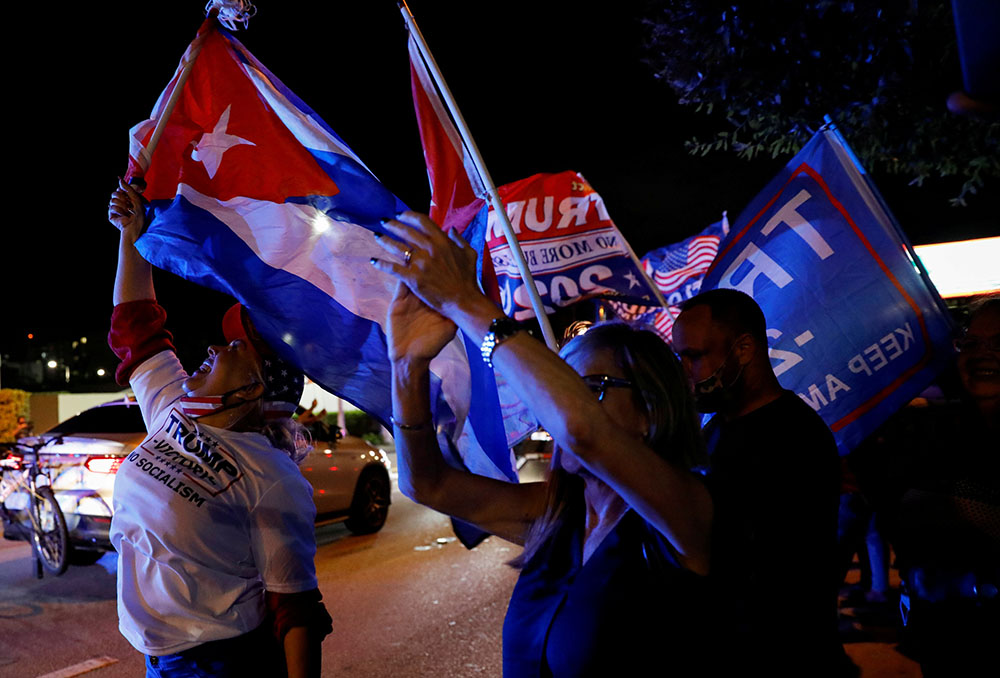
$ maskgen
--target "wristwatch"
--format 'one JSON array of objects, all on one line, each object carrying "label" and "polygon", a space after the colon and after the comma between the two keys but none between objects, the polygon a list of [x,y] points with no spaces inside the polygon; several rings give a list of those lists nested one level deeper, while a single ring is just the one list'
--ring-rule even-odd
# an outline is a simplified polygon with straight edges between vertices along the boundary
[{"label": "wristwatch", "polygon": [[506,316],[502,316],[493,319],[488,330],[483,339],[481,346],[481,354],[485,363],[488,367],[493,368],[492,356],[497,346],[504,341],[511,337],[522,329],[521,324]]}]

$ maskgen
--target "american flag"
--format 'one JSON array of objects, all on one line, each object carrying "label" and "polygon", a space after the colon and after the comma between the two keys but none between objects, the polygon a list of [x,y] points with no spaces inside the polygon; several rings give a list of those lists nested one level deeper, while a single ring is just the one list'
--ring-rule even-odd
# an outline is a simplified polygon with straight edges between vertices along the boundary
[{"label": "american flag", "polygon": [[677,291],[685,283],[697,276],[702,276],[710,266],[718,251],[720,236],[715,234],[699,234],[677,245],[652,251],[645,256],[642,261],[647,271],[665,297]]},{"label": "american flag", "polygon": [[702,232],[680,242],[650,251],[642,259],[642,266],[670,304],[667,308],[656,306],[639,306],[610,302],[617,315],[631,323],[650,326],[668,342],[671,338],[673,322],[680,310],[679,304],[698,293],[701,281],[717,254],[720,241],[728,234],[729,224],[725,212],[721,221],[711,225]]},{"label": "american flag", "polygon": [[635,326],[644,326],[653,330],[667,341],[671,341],[673,323],[675,318],[680,312],[680,307],[671,305],[666,308],[662,307],[636,306],[609,301],[616,314],[622,319]]}]

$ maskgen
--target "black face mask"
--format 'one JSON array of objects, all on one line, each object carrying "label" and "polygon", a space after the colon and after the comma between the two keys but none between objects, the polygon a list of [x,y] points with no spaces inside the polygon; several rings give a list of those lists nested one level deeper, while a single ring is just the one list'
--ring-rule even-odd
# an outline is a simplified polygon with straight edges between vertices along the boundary
[{"label": "black face mask", "polygon": [[694,394],[695,408],[701,413],[714,413],[722,409],[732,398],[733,388],[740,380],[744,367],[742,365],[733,380],[727,385],[722,382],[721,374],[729,360],[735,347],[735,343],[730,349],[722,363],[710,376],[694,384]]}]

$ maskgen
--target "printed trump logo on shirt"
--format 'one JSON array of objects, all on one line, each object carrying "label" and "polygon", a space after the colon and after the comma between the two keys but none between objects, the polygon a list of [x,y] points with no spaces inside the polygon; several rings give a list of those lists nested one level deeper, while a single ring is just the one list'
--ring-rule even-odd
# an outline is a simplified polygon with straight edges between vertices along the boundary
[{"label": "printed trump logo on shirt", "polygon": [[177,410],[173,409],[166,418],[160,430],[149,438],[141,447],[146,456],[130,455],[129,460],[175,491],[193,501],[191,492],[186,489],[199,490],[214,497],[227,490],[244,475],[232,454],[223,447],[219,441],[201,430]]}]

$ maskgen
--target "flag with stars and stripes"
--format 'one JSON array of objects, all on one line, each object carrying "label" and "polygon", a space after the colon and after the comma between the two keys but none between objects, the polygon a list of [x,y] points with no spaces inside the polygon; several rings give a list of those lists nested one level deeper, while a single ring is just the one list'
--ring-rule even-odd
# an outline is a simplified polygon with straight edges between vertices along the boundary
[{"label": "flag with stars and stripes", "polygon": [[722,220],[711,225],[701,232],[682,241],[648,252],[642,259],[643,269],[654,282],[668,303],[668,307],[614,303],[612,305],[618,316],[632,323],[650,326],[666,340],[670,342],[674,319],[680,311],[679,305],[698,293],[705,274],[717,254],[720,241],[728,234],[729,226],[725,213]]},{"label": "flag with stars and stripes", "polygon": [[702,278],[717,254],[720,241],[727,234],[727,224],[723,221],[711,225],[702,232],[679,243],[651,251],[643,257],[642,262],[645,269],[665,297],[672,305],[689,298],[698,292]]}]

